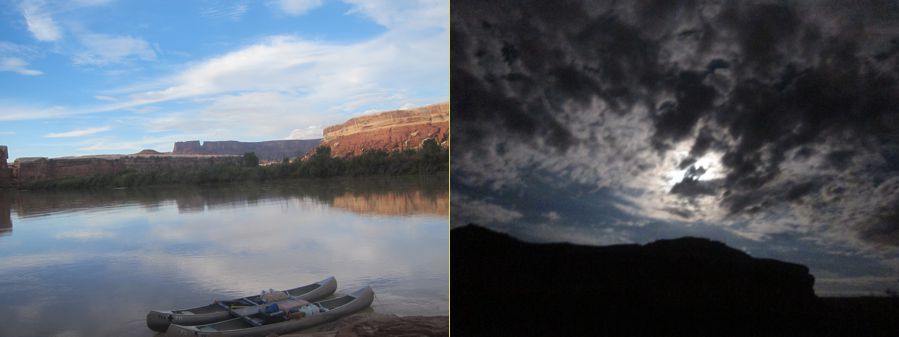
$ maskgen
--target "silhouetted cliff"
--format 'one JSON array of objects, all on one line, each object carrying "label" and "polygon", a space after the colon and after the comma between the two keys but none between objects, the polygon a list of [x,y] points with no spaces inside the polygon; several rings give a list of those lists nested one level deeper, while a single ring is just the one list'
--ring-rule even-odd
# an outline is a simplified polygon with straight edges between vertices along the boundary
[{"label": "silhouetted cliff", "polygon": [[295,158],[300,156],[319,145],[321,139],[314,139],[310,140],[278,140],[258,142],[218,141],[206,141],[201,144],[200,141],[192,141],[176,142],[173,149],[173,154],[221,154],[240,155],[249,152],[254,152],[260,160],[281,160],[284,158]]},{"label": "silhouetted cliff", "polygon": [[746,335],[759,336],[834,335],[890,335],[899,332],[899,325],[887,314],[865,318],[871,321],[841,322],[847,311],[838,306],[829,306],[816,297],[813,291],[814,279],[805,266],[768,259],[758,259],[718,242],[697,238],[662,240],[644,245],[621,245],[600,247],[565,244],[532,244],[480,227],[470,225],[451,230],[451,311],[453,333],[462,336],[623,336],[627,335],[692,336],[700,335],[721,336]]}]

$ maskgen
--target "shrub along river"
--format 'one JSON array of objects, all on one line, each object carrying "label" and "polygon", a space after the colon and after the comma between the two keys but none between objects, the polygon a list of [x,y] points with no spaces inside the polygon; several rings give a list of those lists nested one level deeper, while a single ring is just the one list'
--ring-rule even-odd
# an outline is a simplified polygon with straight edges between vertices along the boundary
[{"label": "shrub along river", "polygon": [[177,309],[210,303],[214,299],[226,299],[254,294],[268,288],[283,289],[308,284],[334,274],[338,281],[338,292],[371,284],[377,296],[370,310],[380,313],[406,315],[448,315],[448,193],[446,176],[423,177],[350,179],[282,182],[258,185],[239,184],[192,187],[151,187],[135,189],[79,191],[0,191],[0,298],[5,299],[0,306],[0,336],[154,336],[145,325],[145,316],[150,309]]}]

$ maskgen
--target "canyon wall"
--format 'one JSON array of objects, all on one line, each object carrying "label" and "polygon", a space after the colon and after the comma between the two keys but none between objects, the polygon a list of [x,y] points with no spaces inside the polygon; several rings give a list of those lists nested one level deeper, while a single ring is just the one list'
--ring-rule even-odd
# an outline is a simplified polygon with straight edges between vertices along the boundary
[{"label": "canyon wall", "polygon": [[12,168],[12,180],[17,183],[22,183],[71,177],[90,176],[100,174],[114,174],[126,170],[135,170],[139,172],[146,172],[154,170],[169,169],[186,170],[207,167],[218,164],[232,164],[239,165],[242,161],[242,156],[222,155],[102,155],[96,156],[50,158],[38,157],[20,158],[15,161]]},{"label": "canyon wall", "polygon": [[321,145],[330,147],[333,156],[359,155],[365,150],[376,149],[374,150],[396,151],[420,148],[425,139],[433,139],[443,147],[448,147],[449,111],[449,103],[443,103],[404,110],[394,110],[352,118],[344,123],[325,128]]},{"label": "canyon wall", "polygon": [[279,161],[285,158],[295,158],[304,154],[319,145],[321,139],[314,139],[310,140],[280,140],[257,142],[217,141],[207,141],[202,143],[199,141],[193,141],[175,142],[172,154],[193,154],[216,155],[242,155],[248,152],[254,152],[260,160]]}]

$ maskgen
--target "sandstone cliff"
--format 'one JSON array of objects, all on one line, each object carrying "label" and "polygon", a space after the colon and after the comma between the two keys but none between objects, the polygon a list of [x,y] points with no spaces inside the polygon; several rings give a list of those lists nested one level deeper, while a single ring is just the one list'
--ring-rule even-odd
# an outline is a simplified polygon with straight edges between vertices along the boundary
[{"label": "sandstone cliff", "polygon": [[280,140],[257,142],[217,141],[207,141],[202,143],[199,141],[192,141],[176,142],[172,154],[235,155],[242,155],[248,152],[254,152],[260,160],[281,160],[284,158],[294,158],[300,156],[314,148],[319,144],[321,140],[317,139],[311,140]]},{"label": "sandstone cliff", "polygon": [[412,109],[388,111],[375,114],[352,118],[344,123],[328,127],[324,129],[321,145],[330,147],[333,156],[360,155],[364,150],[373,149],[391,151],[419,148],[425,139],[433,139],[444,148],[448,145],[449,111],[449,103],[442,103]]}]

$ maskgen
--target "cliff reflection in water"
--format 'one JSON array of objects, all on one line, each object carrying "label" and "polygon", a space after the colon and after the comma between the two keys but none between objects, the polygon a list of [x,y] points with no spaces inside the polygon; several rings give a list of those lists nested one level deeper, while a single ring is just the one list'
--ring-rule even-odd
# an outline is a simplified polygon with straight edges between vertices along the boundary
[{"label": "cliff reflection in water", "polygon": [[132,205],[139,205],[151,210],[174,201],[179,213],[190,213],[216,209],[253,206],[258,203],[289,199],[308,199],[340,209],[348,210],[359,214],[408,215],[422,214],[447,216],[449,202],[446,182],[439,179],[395,178],[370,178],[321,181],[306,181],[258,185],[254,184],[239,184],[200,186],[174,186],[131,189],[110,189],[83,191],[0,191],[0,233],[11,231],[12,225],[10,210],[14,210],[19,217],[39,216],[75,210]]},{"label": "cliff reflection in water", "polygon": [[10,234],[12,230],[11,209],[11,202],[8,197],[0,192],[0,236],[4,236]]},{"label": "cliff reflection in water", "polygon": [[334,198],[331,204],[333,207],[350,210],[357,213],[368,214],[395,215],[404,215],[425,213],[430,214],[446,216],[448,213],[448,208],[449,202],[447,194],[437,195],[426,195],[420,191],[412,191],[403,193],[391,192],[380,194],[356,194],[348,192]]}]

